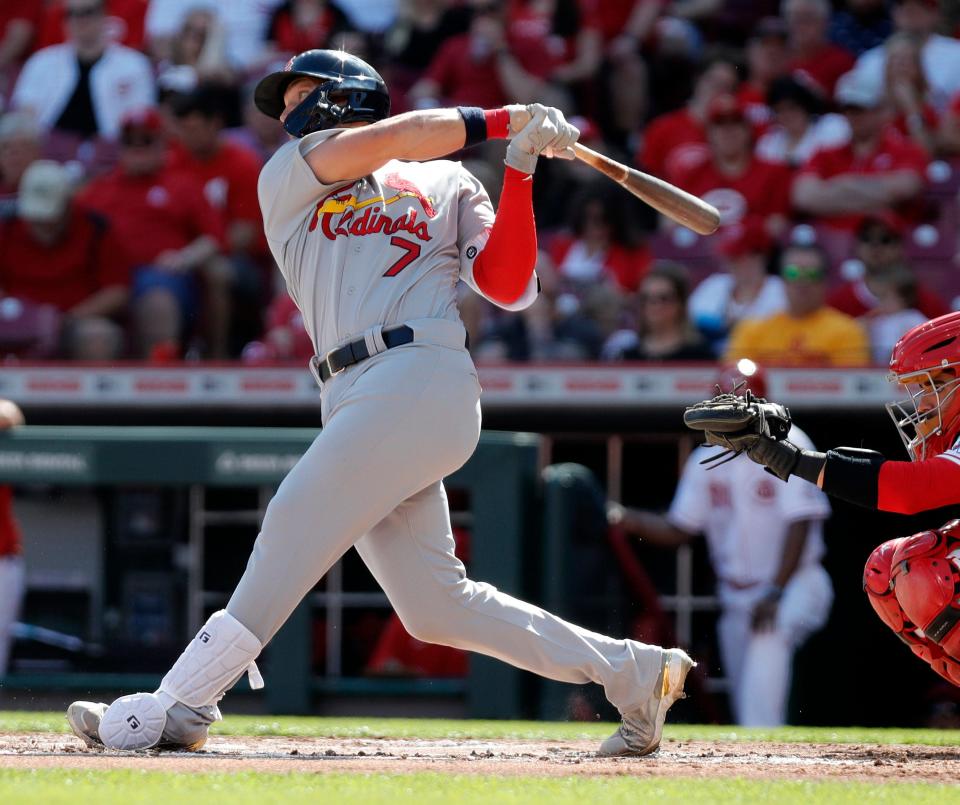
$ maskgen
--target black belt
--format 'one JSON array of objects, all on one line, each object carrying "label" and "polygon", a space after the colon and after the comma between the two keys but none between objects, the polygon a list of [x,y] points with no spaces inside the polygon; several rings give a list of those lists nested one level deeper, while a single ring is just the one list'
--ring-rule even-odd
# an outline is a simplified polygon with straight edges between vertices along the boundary
[{"label": "black belt", "polygon": [[[361,338],[330,351],[323,359],[318,356],[314,357],[320,379],[324,383],[332,376],[346,368],[370,357],[365,340]],[[397,327],[382,331],[382,337],[385,345],[388,349],[410,343],[414,340],[414,330],[405,324]]]}]

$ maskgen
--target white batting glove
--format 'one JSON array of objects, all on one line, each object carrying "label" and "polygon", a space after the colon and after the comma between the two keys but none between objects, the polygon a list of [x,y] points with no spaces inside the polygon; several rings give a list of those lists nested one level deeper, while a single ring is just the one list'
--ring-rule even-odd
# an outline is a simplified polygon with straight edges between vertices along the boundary
[{"label": "white batting glove", "polygon": [[579,137],[579,130],[565,119],[562,112],[558,109],[537,104],[532,104],[526,107],[531,116],[530,120],[511,141],[506,154],[506,164],[524,173],[534,174],[537,158],[541,154],[553,158],[573,159],[575,156],[572,147]]},{"label": "white batting glove", "polygon": [[532,115],[530,111],[526,105],[516,104],[513,104],[503,107],[510,114],[509,132],[507,138],[512,139],[530,122]]}]

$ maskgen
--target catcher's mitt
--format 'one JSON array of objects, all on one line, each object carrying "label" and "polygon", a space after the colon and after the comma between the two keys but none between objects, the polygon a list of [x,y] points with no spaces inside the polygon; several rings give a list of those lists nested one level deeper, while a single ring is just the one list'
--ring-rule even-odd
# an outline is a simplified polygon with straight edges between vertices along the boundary
[{"label": "catcher's mitt", "polygon": [[725,448],[724,452],[710,458],[709,463],[728,455],[727,461],[753,447],[764,437],[779,441],[785,440],[791,428],[791,418],[787,407],[754,396],[748,389],[743,397],[730,393],[724,393],[686,408],[683,422],[692,429],[702,431],[708,444]]}]

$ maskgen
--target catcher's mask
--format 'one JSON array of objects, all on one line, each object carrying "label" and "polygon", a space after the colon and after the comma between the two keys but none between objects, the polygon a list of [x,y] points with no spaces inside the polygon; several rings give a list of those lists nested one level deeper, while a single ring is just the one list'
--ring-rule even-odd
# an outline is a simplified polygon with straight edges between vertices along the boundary
[{"label": "catcher's mask", "polygon": [[924,323],[908,331],[895,345],[891,358],[889,380],[902,386],[908,392],[908,398],[890,403],[886,406],[912,460],[921,460],[935,456],[950,448],[960,434],[960,372],[960,313],[951,313]]},{"label": "catcher's mask", "polygon": [[390,116],[390,98],[386,85],[380,74],[364,61],[343,51],[321,50],[308,50],[292,58],[282,70],[268,75],[259,82],[254,93],[255,105],[265,114],[278,120],[285,109],[283,95],[289,85],[298,78],[313,78],[322,82],[285,118],[284,127],[292,136],[301,137],[312,132],[333,128],[350,122],[375,122]]},{"label": "catcher's mask", "polygon": [[765,372],[753,361],[747,358],[741,358],[735,362],[721,367],[716,383],[722,392],[728,392],[743,396],[746,389],[750,390],[756,398],[766,398],[767,393]]}]

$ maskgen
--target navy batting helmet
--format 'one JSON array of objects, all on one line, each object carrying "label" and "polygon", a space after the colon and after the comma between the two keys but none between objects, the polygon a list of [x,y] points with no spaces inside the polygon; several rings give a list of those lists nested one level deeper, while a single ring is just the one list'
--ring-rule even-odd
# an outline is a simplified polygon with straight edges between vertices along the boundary
[{"label": "navy batting helmet", "polygon": [[285,129],[295,136],[301,137],[311,132],[335,127],[350,122],[373,122],[387,118],[390,110],[390,98],[385,82],[378,72],[362,60],[346,52],[316,49],[303,52],[291,59],[282,70],[268,75],[259,82],[255,90],[254,99],[256,106],[268,116],[279,119],[284,109],[283,95],[289,85],[296,79],[306,77],[318,79],[322,82],[285,120]]}]

